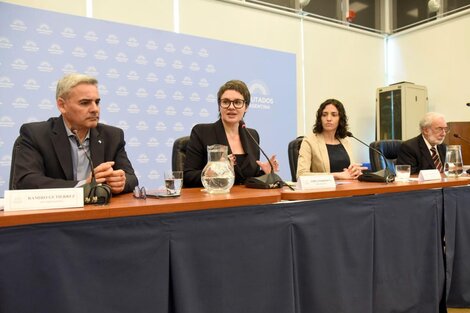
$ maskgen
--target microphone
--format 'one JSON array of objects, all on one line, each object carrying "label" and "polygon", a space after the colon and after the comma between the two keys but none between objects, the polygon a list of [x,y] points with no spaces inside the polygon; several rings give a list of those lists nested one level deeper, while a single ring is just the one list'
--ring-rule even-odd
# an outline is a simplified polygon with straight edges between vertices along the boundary
[{"label": "microphone", "polygon": [[470,144],[470,140],[464,138],[459,135],[460,134],[455,133],[452,135],[456,138],[460,139],[465,142],[465,143]]},{"label": "microphone", "polygon": [[103,205],[109,203],[112,196],[112,194],[110,186],[101,183],[97,183],[94,170],[94,166],[91,158],[80,139],[79,138],[77,129],[71,129],[72,133],[73,133],[79,149],[84,151],[85,155],[90,163],[91,171],[91,182],[83,185],[84,193],[84,202],[87,204],[98,204]]},{"label": "microphone", "polygon": [[241,127],[242,127],[259,149],[266,158],[271,168],[271,173],[267,174],[258,177],[254,177],[248,178],[245,182],[245,186],[250,188],[267,189],[281,188],[283,186],[288,186],[291,190],[295,190],[283,181],[274,171],[274,167],[272,163],[267,155],[261,147],[256,140],[246,128],[245,122],[242,119],[239,123]]},{"label": "microphone", "polygon": [[349,131],[345,133],[349,137],[351,137],[358,141],[380,155],[384,159],[385,165],[385,169],[379,171],[373,172],[367,171],[358,177],[358,181],[371,182],[383,182],[387,183],[395,181],[395,174],[389,168],[386,156],[378,149],[372,147],[356,137]]},{"label": "microphone", "polygon": [[470,103],[466,103],[466,106],[470,106]]},{"label": "microphone", "polygon": [[[465,142],[465,143],[470,144],[470,140],[467,139],[460,136],[459,134],[455,133],[452,135],[456,138],[460,139]],[[470,169],[467,169],[467,174],[470,174]],[[470,103],[467,103],[468,106],[470,106]]]}]

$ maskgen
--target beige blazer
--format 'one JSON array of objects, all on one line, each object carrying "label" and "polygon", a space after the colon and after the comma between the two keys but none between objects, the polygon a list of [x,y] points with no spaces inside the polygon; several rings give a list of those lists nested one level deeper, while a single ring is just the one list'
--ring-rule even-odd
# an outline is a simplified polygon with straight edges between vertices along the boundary
[{"label": "beige blazer", "polygon": [[[330,173],[330,163],[326,144],[322,134],[311,133],[303,139],[299,152],[297,172],[297,177],[307,173],[317,172]],[[352,158],[351,148],[348,138],[340,139],[339,140],[344,147],[352,163],[353,163]]]}]

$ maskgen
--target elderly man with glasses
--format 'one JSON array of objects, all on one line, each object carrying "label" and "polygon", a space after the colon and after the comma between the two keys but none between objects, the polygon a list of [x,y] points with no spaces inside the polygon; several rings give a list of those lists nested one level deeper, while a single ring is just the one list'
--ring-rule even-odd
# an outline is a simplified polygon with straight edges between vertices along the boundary
[{"label": "elderly man with glasses", "polygon": [[443,142],[446,135],[449,131],[447,124],[443,115],[435,112],[427,112],[419,123],[421,134],[413,138],[406,141],[401,145],[397,160],[397,164],[407,164],[411,165],[411,173],[414,174],[419,173],[420,170],[431,169],[437,169],[441,172],[443,172],[446,150],[446,146]]}]

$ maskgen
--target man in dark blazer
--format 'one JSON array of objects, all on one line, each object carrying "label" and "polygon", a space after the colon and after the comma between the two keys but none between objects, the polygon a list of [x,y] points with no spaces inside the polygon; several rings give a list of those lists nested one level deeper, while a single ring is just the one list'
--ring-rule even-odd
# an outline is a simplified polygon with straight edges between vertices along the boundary
[{"label": "man in dark blazer", "polygon": [[417,174],[420,170],[433,169],[437,168],[432,158],[432,153],[431,148],[435,147],[437,151],[442,168],[444,164],[446,151],[446,147],[443,141],[446,135],[450,131],[443,115],[435,112],[428,112],[422,119],[419,124],[421,132],[418,136],[403,142],[398,153],[396,164],[406,164],[411,165],[411,174]]},{"label": "man in dark blazer", "polygon": [[109,185],[113,194],[130,192],[139,184],[125,149],[124,132],[118,128],[98,123],[100,110],[99,105],[100,101],[96,79],[87,75],[77,74],[72,74],[64,77],[57,83],[56,100],[61,115],[42,122],[29,123],[22,125],[16,151],[16,157],[12,166],[13,176],[13,189],[60,188],[79,187],[91,181],[91,165],[88,159],[90,155],[93,163],[97,183],[105,183]]}]

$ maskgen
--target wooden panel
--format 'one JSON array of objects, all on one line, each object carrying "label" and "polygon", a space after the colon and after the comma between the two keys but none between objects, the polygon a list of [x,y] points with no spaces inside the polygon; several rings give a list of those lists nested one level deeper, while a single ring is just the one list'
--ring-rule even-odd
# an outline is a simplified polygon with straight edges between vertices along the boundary
[{"label": "wooden panel", "polygon": [[[445,137],[444,143],[451,145],[461,145],[463,161],[465,165],[470,165],[470,122],[449,122],[447,123],[451,130],[449,134]],[[454,134],[458,134],[461,137],[465,139],[464,140],[454,137]]]}]

